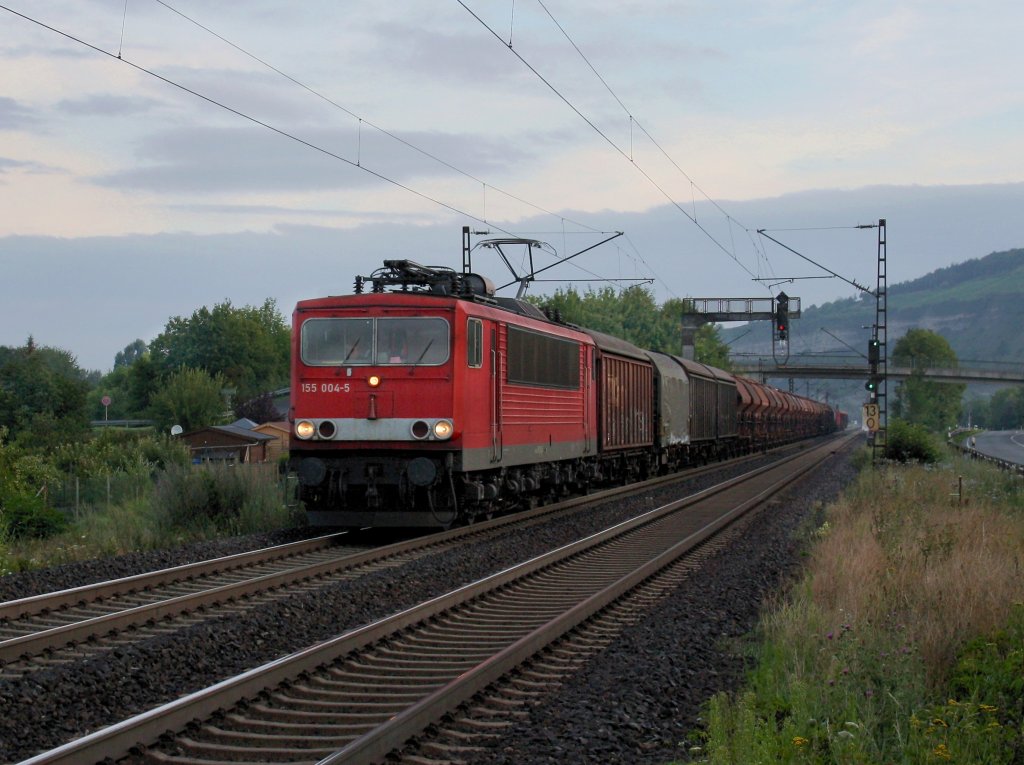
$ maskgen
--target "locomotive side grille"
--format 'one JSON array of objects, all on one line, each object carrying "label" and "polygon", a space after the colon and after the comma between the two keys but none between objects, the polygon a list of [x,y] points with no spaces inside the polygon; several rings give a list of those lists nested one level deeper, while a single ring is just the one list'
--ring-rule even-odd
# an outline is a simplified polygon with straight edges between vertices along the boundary
[{"label": "locomotive side grille", "polygon": [[568,393],[560,390],[555,397],[550,392],[539,389],[528,389],[510,385],[503,393],[503,421],[508,425],[569,425],[580,424],[584,415],[584,398],[581,392]]}]

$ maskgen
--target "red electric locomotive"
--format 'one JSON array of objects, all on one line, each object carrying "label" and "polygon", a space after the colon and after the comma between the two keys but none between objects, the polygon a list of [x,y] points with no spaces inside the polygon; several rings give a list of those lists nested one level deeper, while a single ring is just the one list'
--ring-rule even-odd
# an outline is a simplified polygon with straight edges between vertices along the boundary
[{"label": "red electric locomotive", "polygon": [[302,301],[293,316],[292,415],[294,434],[290,452],[311,524],[354,526],[444,526],[510,507],[541,491],[560,492],[584,484],[596,468],[584,459],[597,453],[593,339],[579,330],[549,322],[536,307],[517,300],[496,298],[483,277],[402,261],[385,261],[385,268],[370,277],[372,292]]}]

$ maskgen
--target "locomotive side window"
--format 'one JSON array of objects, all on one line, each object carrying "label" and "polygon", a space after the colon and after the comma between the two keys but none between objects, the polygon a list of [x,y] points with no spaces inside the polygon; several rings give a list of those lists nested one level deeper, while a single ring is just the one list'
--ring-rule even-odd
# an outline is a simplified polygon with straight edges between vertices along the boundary
[{"label": "locomotive side window", "polygon": [[479,319],[468,319],[467,330],[467,363],[470,368],[482,368],[483,357],[482,323]]},{"label": "locomotive side window", "polygon": [[449,355],[449,334],[447,321],[440,318],[381,318],[376,320],[376,364],[416,365],[438,365],[446,362]]},{"label": "locomotive side window", "polygon": [[312,318],[303,323],[301,329],[301,356],[303,363],[312,366],[367,365],[441,365],[449,358],[449,339],[448,322],[440,318],[411,318]]},{"label": "locomotive side window", "polygon": [[580,345],[572,341],[508,326],[508,347],[507,378],[510,383],[577,390],[580,386]]},{"label": "locomotive side window", "polygon": [[301,330],[301,354],[303,362],[312,366],[323,366],[349,364],[368,364],[372,358],[373,340],[373,319],[312,318],[303,323]]}]

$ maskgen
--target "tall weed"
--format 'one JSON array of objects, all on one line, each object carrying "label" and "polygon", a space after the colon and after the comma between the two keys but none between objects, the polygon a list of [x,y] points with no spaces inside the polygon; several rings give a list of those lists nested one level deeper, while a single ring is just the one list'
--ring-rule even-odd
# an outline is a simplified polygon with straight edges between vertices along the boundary
[{"label": "tall weed", "polygon": [[154,511],[158,523],[169,529],[178,529],[196,532],[245,533],[268,530],[293,523],[297,520],[284,505],[276,475],[273,471],[253,469],[249,466],[184,466],[170,465],[158,478],[153,495]]},{"label": "tall weed", "polygon": [[955,762],[1006,763],[1024,760],[1024,605],[1024,580],[1019,573],[1024,554],[1024,524],[1019,485],[991,468],[957,461],[945,468],[898,465],[862,472],[858,482],[828,509],[827,522],[815,533],[806,576],[785,601],[768,610],[761,623],[763,644],[747,690],[734,700],[720,694],[709,707],[706,761],[716,763],[780,762],[809,763]]}]

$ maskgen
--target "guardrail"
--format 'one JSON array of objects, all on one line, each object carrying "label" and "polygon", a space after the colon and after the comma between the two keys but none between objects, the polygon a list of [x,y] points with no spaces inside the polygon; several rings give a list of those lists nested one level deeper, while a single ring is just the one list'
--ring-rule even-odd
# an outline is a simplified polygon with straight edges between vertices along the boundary
[{"label": "guardrail", "polygon": [[1020,477],[1024,477],[1024,465],[997,458],[984,454],[969,446],[956,443],[950,438],[947,443],[962,455],[968,458],[987,462],[994,465],[1000,469],[1014,474]]}]

